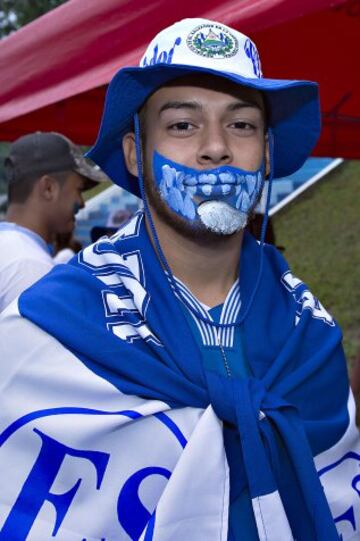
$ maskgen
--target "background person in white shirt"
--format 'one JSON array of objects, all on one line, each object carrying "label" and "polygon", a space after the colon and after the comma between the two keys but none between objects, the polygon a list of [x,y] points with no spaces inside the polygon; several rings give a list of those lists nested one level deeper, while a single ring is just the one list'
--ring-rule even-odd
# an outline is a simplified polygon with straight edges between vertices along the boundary
[{"label": "background person in white shirt", "polygon": [[5,168],[8,187],[8,208],[4,222],[0,223],[0,312],[22,292],[50,270],[54,264],[50,246],[58,233],[69,233],[74,229],[76,212],[84,206],[83,191],[106,179],[98,167],[93,165],[83,157],[81,150],[63,135],[51,132],[37,132],[21,137],[11,145],[9,156],[5,159]]}]

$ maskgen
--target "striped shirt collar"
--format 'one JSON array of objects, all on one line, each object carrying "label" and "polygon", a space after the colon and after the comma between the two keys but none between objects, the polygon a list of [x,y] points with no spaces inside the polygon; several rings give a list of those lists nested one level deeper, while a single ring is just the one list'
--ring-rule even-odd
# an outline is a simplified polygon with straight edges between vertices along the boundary
[{"label": "striped shirt collar", "polygon": [[[206,346],[218,346],[220,342],[224,348],[232,348],[234,344],[234,338],[235,326],[224,328],[214,326],[201,320],[190,310],[183,303],[186,308],[193,319],[200,333],[203,345]],[[218,323],[223,324],[235,324],[237,320],[241,307],[240,284],[238,278],[231,288],[222,306],[220,318]],[[183,302],[182,295],[186,299],[189,304],[198,312],[212,321],[214,321],[210,311],[211,309],[202,303],[195,297],[184,283],[175,277],[173,277],[181,293],[181,296],[175,289],[175,295]]]}]

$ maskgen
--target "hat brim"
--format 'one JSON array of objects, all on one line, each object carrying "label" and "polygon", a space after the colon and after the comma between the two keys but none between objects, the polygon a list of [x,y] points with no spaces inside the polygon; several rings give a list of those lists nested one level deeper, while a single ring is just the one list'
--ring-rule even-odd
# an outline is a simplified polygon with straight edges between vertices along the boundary
[{"label": "hat brim", "polygon": [[97,164],[93,163],[92,159],[82,157],[82,159],[77,161],[78,165],[72,169],[85,179],[83,190],[84,191],[91,189],[98,185],[100,183],[105,182],[110,180],[106,174],[99,168]]},{"label": "hat brim", "polygon": [[310,154],[318,139],[321,127],[318,88],[316,83],[307,81],[247,78],[232,73],[185,65],[158,64],[154,66],[125,68],[120,70],[111,81],[107,92],[102,120],[97,140],[92,149],[87,154],[114,182],[135,195],[140,196],[137,179],[128,172],[124,160],[122,145],[123,136],[132,129],[134,115],[152,93],[165,84],[179,77],[196,73],[204,73],[227,79],[237,84],[261,91],[266,101],[268,117],[268,124],[272,129],[274,140],[274,166],[273,177],[277,178],[289,175],[299,169]]}]

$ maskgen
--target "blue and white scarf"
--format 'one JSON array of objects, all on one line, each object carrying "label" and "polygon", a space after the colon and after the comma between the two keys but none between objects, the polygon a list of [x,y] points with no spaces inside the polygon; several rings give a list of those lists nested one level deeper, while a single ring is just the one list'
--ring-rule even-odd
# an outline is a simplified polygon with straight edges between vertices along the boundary
[{"label": "blue and white scarf", "polygon": [[[150,540],[219,539],[226,541],[229,497],[229,473],[233,493],[248,488],[260,540],[319,540],[356,539],[360,534],[360,514],[358,478],[360,447],[338,326],[304,284],[292,275],[284,259],[271,246],[265,246],[262,276],[259,287],[243,325],[244,349],[253,377],[236,379],[205,370],[200,352],[187,323],[184,312],[154,252],[140,212],[111,239],[102,239],[84,250],[70,265],[58,267],[19,297],[18,309],[10,306],[1,327],[7,338],[7,364],[1,367],[2,411],[0,442],[0,475],[11,471],[11,485],[0,490],[0,540],[44,540],[52,535],[63,540],[92,541],[128,539]],[[252,295],[261,249],[251,235],[245,235],[240,264],[241,316]],[[240,457],[225,457],[220,420],[236,427],[241,442]],[[103,497],[101,505],[94,495],[94,484]]]}]

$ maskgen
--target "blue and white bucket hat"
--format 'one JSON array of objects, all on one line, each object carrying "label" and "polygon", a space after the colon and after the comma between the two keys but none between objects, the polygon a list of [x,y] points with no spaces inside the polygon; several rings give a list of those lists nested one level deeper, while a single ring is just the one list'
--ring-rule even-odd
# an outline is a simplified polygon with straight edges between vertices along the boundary
[{"label": "blue and white bucket hat", "polygon": [[127,171],[122,150],[123,135],[132,130],[134,116],[152,93],[165,84],[177,78],[194,73],[204,73],[227,79],[240,85],[261,91],[266,102],[268,127],[272,129],[274,146],[273,161],[274,166],[273,179],[289,175],[299,169],[310,154],[320,134],[320,113],[318,87],[316,83],[308,81],[268,79],[262,76],[260,60],[256,46],[247,36],[225,25],[205,19],[196,18],[182,20],[163,30],[152,40],[140,62],[139,67],[130,67],[119,70],[112,80],[107,91],[103,116],[97,140],[94,146],[87,154],[114,182],[135,195],[139,195],[138,180]]}]

